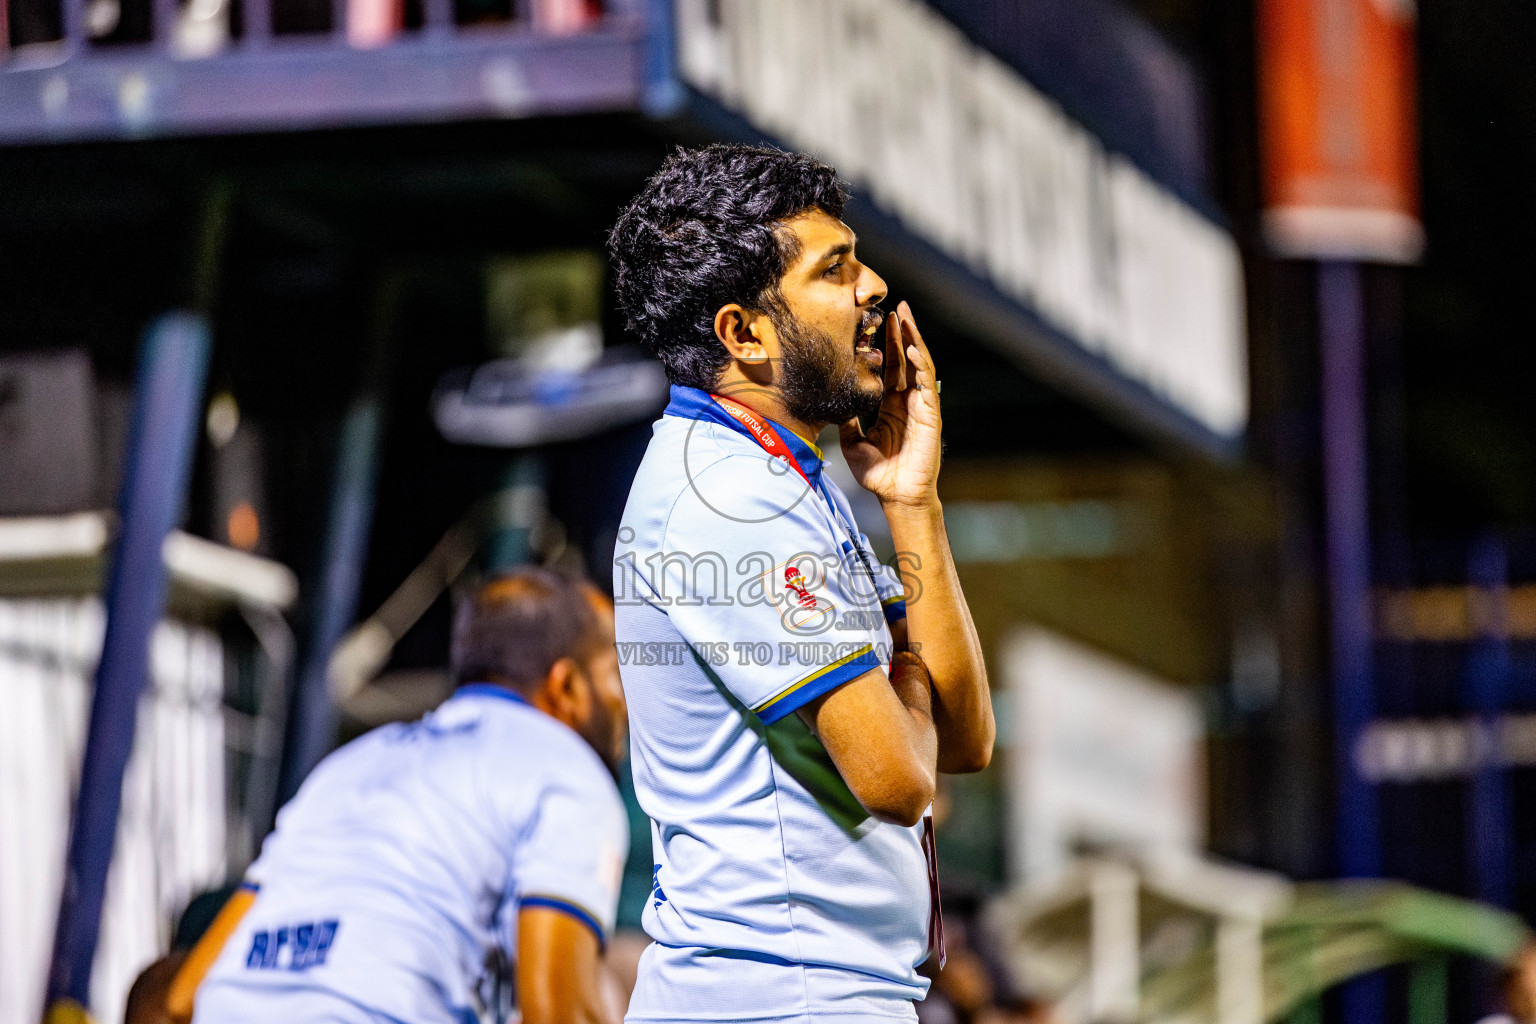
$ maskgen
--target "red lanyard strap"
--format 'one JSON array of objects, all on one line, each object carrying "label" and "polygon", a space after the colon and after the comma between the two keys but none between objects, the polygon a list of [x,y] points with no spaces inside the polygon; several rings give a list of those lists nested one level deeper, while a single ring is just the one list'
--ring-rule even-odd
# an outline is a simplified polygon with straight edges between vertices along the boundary
[{"label": "red lanyard strap", "polygon": [[924,817],[922,845],[927,868],[931,901],[928,932],[928,952],[937,956],[938,968],[943,969],[947,959],[945,943],[936,852],[936,838],[933,818],[930,813]]},{"label": "red lanyard strap", "polygon": [[772,425],[749,409],[729,399],[712,394],[711,398],[728,414],[738,421],[770,456],[784,462],[796,471],[806,483],[808,487],[812,487],[808,476],[788,446],[775,430]]},{"label": "red lanyard strap", "polygon": [[[790,449],[770,423],[746,407],[729,399],[712,394],[711,398],[728,414],[738,421],[770,456],[782,460],[797,472],[814,493],[818,491]],[[873,581],[875,577],[874,568],[858,539],[858,531],[850,523],[844,522],[844,518],[829,495],[823,490],[820,492],[835,523],[846,532],[854,551]]]}]

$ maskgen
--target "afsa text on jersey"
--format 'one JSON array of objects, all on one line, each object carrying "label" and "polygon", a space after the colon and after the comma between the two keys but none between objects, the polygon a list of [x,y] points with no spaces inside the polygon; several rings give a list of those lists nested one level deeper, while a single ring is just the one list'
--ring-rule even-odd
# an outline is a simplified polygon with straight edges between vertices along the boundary
[{"label": "afsa text on jersey", "polygon": [[304,971],[324,963],[339,926],[339,920],[331,919],[258,931],[254,933],[246,964],[249,969]]}]

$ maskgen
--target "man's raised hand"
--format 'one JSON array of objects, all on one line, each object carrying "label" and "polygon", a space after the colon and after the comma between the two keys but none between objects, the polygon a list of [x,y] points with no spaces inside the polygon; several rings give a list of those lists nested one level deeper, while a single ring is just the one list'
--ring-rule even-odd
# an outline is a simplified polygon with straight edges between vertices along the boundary
[{"label": "man's raised hand", "polygon": [[905,301],[886,320],[885,393],[876,422],[866,434],[856,418],[840,426],[841,447],[856,481],[887,505],[922,506],[934,501],[941,454],[941,418],[936,373],[931,356]]}]

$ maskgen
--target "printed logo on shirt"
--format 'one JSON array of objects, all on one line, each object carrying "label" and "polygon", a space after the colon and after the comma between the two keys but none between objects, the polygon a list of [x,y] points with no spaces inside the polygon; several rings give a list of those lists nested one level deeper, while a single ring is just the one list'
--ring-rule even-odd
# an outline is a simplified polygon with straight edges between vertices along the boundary
[{"label": "printed logo on shirt", "polygon": [[339,920],[330,919],[256,931],[245,963],[248,969],[303,971],[324,964],[339,927]]},{"label": "printed logo on shirt", "polygon": [[800,608],[816,609],[817,605],[815,596],[809,592],[804,575],[797,566],[791,565],[784,570],[784,585],[795,597]]},{"label": "printed logo on shirt", "polygon": [[667,901],[667,897],[660,884],[659,879],[660,863],[653,865],[653,877],[652,896],[655,908],[659,908],[663,903]]},{"label": "printed logo on shirt", "polygon": [[807,553],[777,565],[757,578],[762,590],[771,597],[786,630],[800,636],[815,636],[826,632],[838,620],[837,607],[830,599],[826,588],[827,572],[821,560]]}]

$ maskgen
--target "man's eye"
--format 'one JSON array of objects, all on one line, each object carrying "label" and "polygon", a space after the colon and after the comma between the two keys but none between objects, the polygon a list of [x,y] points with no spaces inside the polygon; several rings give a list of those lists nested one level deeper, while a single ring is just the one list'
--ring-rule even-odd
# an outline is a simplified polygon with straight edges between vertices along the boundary
[{"label": "man's eye", "polygon": [[830,266],[824,273],[824,276],[834,276],[839,273],[846,264],[840,261]]}]

